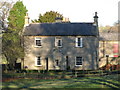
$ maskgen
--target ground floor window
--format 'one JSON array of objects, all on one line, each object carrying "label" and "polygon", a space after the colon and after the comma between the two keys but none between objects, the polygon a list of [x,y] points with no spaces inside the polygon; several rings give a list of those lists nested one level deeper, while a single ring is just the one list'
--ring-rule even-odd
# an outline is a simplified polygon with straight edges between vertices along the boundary
[{"label": "ground floor window", "polygon": [[41,66],[41,57],[40,56],[36,56],[35,65],[37,66]]},{"label": "ground floor window", "polygon": [[75,66],[81,66],[82,64],[82,57],[76,57],[75,60]]}]

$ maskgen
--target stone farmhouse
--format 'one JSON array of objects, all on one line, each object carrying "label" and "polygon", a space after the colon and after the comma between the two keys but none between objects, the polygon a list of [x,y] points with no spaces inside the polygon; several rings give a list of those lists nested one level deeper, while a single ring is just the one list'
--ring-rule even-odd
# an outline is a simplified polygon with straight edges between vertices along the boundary
[{"label": "stone farmhouse", "polygon": [[57,18],[60,20],[56,20],[60,22],[50,23],[37,23],[29,24],[29,19],[28,14],[25,18],[25,27],[23,31],[23,35],[24,47],[25,56],[23,60],[22,61],[22,68],[26,68],[29,70],[73,70],[93,70],[98,69],[99,59],[99,51],[98,46],[99,48],[99,43],[98,36],[99,38],[98,25],[98,18],[97,13],[96,11],[94,18],[94,22],[82,23],[78,23],[62,22],[60,18]]}]

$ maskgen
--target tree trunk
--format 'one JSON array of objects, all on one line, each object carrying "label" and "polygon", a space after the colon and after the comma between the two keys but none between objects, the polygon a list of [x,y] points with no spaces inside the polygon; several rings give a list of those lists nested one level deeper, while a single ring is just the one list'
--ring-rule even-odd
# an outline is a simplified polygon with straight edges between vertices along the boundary
[{"label": "tree trunk", "polygon": [[8,72],[9,66],[8,67],[9,63],[8,64],[9,60],[9,57],[8,59],[7,55],[4,55],[6,59],[7,63],[6,65],[5,63],[5,71]]}]

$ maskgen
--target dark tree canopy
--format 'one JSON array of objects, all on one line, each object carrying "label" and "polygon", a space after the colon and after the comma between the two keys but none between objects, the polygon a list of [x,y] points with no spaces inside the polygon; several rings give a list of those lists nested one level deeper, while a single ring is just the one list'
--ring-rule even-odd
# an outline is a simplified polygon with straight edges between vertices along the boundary
[{"label": "dark tree canopy", "polygon": [[60,17],[63,18],[63,15],[58,13],[58,12],[53,11],[49,11],[49,12],[44,13],[46,14],[41,15],[40,13],[39,18],[39,19],[32,20],[33,23],[50,23],[55,22],[56,17]]}]

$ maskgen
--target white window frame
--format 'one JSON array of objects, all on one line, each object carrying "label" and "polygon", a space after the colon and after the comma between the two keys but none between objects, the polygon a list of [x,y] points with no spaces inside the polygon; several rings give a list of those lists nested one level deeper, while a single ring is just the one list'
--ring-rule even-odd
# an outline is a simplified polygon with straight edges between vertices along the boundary
[{"label": "white window frame", "polygon": [[[42,66],[41,61],[41,56],[36,56],[35,59],[35,66]],[[40,57],[40,65],[37,64],[38,57]]]},{"label": "white window frame", "polygon": [[[63,38],[55,37],[55,46],[58,47],[62,47],[62,39]],[[58,46],[58,42],[60,39],[61,45],[61,46]]]},{"label": "white window frame", "polygon": [[83,58],[81,56],[82,61],[82,65],[76,65],[77,64],[76,60],[77,62],[77,57],[81,57],[80,56],[76,56],[75,58],[75,66],[82,66],[83,64]]},{"label": "white window frame", "polygon": [[[76,37],[75,42],[75,46],[78,47],[83,47],[83,38],[81,37]],[[78,38],[80,38],[80,46],[78,46]]]},{"label": "white window frame", "polygon": [[[35,37],[35,47],[42,47],[42,39],[39,37]],[[40,40],[41,44],[41,46],[37,46],[36,44],[36,40]]]}]

